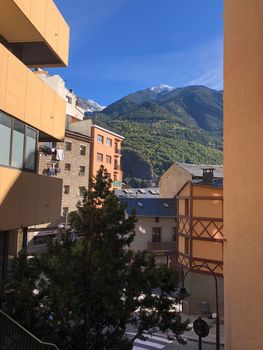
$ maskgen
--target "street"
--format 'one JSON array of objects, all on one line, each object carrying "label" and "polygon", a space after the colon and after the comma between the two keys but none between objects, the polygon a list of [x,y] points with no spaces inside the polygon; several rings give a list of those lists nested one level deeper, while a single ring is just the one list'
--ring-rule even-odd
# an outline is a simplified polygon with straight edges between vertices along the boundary
[{"label": "street", "polygon": [[[148,340],[144,341],[137,339],[134,344],[133,349],[134,350],[155,350],[159,349],[166,350],[178,350],[182,349],[189,350],[198,350],[198,342],[194,341],[188,341],[186,345],[181,345],[175,342],[167,340],[163,335],[156,333],[154,335],[150,336],[148,336]],[[214,350],[215,348],[215,344],[208,344],[204,343],[202,346],[202,350]],[[224,345],[223,347],[222,345],[220,349],[224,350]],[[132,332],[128,334],[132,335]]]}]

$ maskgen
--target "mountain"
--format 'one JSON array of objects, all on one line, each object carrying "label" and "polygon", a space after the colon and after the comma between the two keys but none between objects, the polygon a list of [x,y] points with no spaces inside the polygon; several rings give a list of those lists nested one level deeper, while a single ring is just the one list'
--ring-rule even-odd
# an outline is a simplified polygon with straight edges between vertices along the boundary
[{"label": "mountain", "polygon": [[175,161],[181,161],[191,163],[222,164],[223,112],[223,92],[211,89],[204,86],[191,86],[180,88],[175,88],[168,85],[160,85],[132,93],[106,107],[103,111],[92,113],[91,117],[98,124],[125,136],[123,147],[122,166],[124,177],[150,181],[157,178]]},{"label": "mountain", "polygon": [[102,106],[93,100],[91,99],[86,99],[80,98],[78,97],[77,101],[77,105],[84,109],[86,113],[100,112],[101,111],[106,108],[104,107],[106,106]]}]

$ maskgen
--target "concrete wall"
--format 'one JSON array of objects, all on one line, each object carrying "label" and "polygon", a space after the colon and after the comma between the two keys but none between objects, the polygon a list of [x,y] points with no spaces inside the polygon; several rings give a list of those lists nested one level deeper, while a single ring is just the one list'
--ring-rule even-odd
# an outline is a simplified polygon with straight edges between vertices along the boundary
[{"label": "concrete wall", "polygon": [[[62,215],[63,207],[67,207],[69,210],[69,212],[76,210],[76,205],[82,198],[79,192],[79,187],[84,187],[87,189],[89,185],[90,163],[90,143],[86,141],[77,139],[70,136],[66,133],[65,142],[70,142],[72,147],[71,151],[67,151],[65,148],[65,143],[57,143],[56,147],[64,150],[64,159],[59,161],[53,161],[51,155],[47,155],[43,153],[40,153],[39,158],[39,173],[41,174],[46,173],[47,168],[51,164],[57,164],[61,171],[56,177],[63,180],[63,187],[60,196],[62,199],[61,209],[59,214],[57,218],[51,224],[51,226],[55,226],[62,222],[65,222],[65,218]],[[86,146],[86,155],[80,155],[80,145]],[[79,166],[85,166],[85,175],[79,175]],[[66,185],[70,186],[70,194],[64,194],[64,186]],[[71,165],[71,171],[69,172],[65,170],[65,164],[67,163]]]},{"label": "concrete wall", "polygon": [[[138,217],[138,221],[136,224],[136,235],[134,240],[131,245],[131,249],[135,251],[141,250],[148,250],[148,242],[152,242],[152,227],[160,227],[162,231],[162,242],[172,242],[172,228],[176,226],[175,218],[167,217],[160,217],[158,223],[155,222],[155,217]],[[174,244],[175,246],[175,241]]]},{"label": "concrete wall", "polygon": [[62,180],[55,178],[51,178],[31,173],[20,171],[16,169],[0,167],[0,230],[10,230],[51,221],[52,220],[56,219],[59,214],[61,202]]},{"label": "concrete wall", "polygon": [[182,168],[176,164],[174,164],[160,177],[159,181],[160,195],[161,198],[173,198],[186,182],[192,179],[192,178],[191,174],[190,174]]},{"label": "concrete wall", "polygon": [[263,339],[262,335],[263,323],[262,313],[263,305],[262,299],[263,291],[262,253],[263,241],[262,227],[263,189],[262,177],[263,163],[263,140],[262,133],[263,129],[262,106],[263,78],[263,0],[226,0],[224,19],[225,23],[224,84],[224,166],[225,173],[224,194],[224,227],[226,240],[224,250],[225,304],[225,325],[226,333],[225,338],[226,350],[263,350]]},{"label": "concrete wall", "polygon": [[9,51],[0,43],[0,109],[9,114],[19,119],[50,136],[63,141],[65,128],[65,101],[52,89],[22,63]]},{"label": "concrete wall", "polygon": [[[187,290],[191,295],[189,301],[184,303],[184,311],[190,314],[202,314],[202,307],[201,302],[208,302],[208,313],[216,313],[215,282],[214,277],[211,275],[200,273],[193,272],[189,272],[185,280],[185,286]],[[224,282],[223,277],[217,277],[218,287],[219,310],[219,314],[221,318],[223,318],[224,312]]]}]

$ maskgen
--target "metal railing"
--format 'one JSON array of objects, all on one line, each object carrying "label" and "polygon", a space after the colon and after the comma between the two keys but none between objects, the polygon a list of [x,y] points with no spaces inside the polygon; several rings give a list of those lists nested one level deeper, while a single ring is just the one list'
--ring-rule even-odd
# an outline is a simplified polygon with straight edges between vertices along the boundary
[{"label": "metal railing", "polygon": [[3,350],[59,350],[57,346],[53,344],[40,341],[37,337],[36,337],[15,321],[9,316],[0,309],[0,349]]}]

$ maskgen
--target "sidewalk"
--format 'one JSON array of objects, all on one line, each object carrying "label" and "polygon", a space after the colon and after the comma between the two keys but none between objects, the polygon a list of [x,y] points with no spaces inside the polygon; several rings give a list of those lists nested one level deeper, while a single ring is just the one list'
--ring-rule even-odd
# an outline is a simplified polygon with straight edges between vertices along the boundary
[{"label": "sidewalk", "polygon": [[[209,319],[205,317],[201,318],[208,324],[209,328],[209,333],[207,337],[203,338],[202,337],[203,343],[209,343],[214,344],[216,341],[216,320],[214,319]],[[198,341],[198,337],[194,331],[193,328],[192,330],[184,333],[184,337],[190,340],[194,341]],[[192,327],[194,321],[199,318],[198,317],[197,315],[192,315],[182,314],[182,319],[184,320],[189,319],[190,321],[190,327]],[[224,320],[220,321],[220,345],[224,345]]]}]

